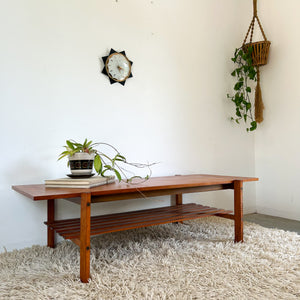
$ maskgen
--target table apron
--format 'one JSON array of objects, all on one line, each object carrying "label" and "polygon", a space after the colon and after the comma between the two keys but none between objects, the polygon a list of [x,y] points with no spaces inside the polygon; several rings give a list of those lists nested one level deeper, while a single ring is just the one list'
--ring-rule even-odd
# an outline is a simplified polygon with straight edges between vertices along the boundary
[{"label": "table apron", "polygon": [[[193,193],[213,191],[232,189],[234,189],[234,183],[228,184],[221,184],[202,186],[191,187],[179,188],[173,188],[160,190],[146,191],[139,191],[138,188],[135,192],[125,193],[117,193],[110,195],[92,195],[91,199],[91,203],[108,202],[113,201],[133,199],[141,198],[154,197],[170,195],[176,195],[180,194]],[[63,198],[66,200],[79,204],[81,203],[81,198],[78,197],[74,198]]]}]

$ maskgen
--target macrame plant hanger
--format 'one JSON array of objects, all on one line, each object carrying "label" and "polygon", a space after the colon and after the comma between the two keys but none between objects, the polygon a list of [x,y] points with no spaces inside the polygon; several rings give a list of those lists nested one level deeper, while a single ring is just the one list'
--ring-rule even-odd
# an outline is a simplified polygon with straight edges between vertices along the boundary
[{"label": "macrame plant hanger", "polygon": [[[257,14],[257,0],[253,0],[253,16],[242,46],[245,52],[248,50],[248,47],[252,47],[252,58],[253,66],[255,66],[257,71],[257,84],[255,92],[255,118],[256,122],[261,123],[263,120],[263,113],[264,105],[262,99],[260,84],[260,72],[259,67],[267,64],[268,55],[271,42],[267,40],[266,36],[263,29]],[[264,39],[263,41],[256,42],[252,42],[253,35],[255,23],[255,19],[257,22]],[[250,32],[250,42],[246,44],[246,42]]]}]

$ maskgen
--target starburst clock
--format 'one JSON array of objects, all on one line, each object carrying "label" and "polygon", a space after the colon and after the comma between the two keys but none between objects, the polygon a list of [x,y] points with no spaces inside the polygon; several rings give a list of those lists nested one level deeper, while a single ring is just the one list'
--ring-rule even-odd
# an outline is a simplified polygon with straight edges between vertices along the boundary
[{"label": "starburst clock", "polygon": [[126,55],[125,51],[118,52],[112,49],[111,48],[109,55],[107,56],[102,57],[104,63],[104,67],[102,71],[102,73],[108,76],[111,84],[113,84],[117,82],[123,85],[124,86],[127,79],[131,77],[133,77],[131,71],[131,69],[133,62],[128,59]]}]

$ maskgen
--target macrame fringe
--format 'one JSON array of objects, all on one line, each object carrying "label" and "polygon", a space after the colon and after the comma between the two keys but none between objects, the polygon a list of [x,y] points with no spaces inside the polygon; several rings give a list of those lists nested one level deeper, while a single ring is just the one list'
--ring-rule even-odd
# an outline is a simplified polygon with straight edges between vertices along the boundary
[{"label": "macrame fringe", "polygon": [[261,123],[263,120],[263,115],[264,105],[262,99],[262,95],[260,85],[260,74],[258,66],[257,68],[257,84],[255,92],[255,119],[257,123]]}]

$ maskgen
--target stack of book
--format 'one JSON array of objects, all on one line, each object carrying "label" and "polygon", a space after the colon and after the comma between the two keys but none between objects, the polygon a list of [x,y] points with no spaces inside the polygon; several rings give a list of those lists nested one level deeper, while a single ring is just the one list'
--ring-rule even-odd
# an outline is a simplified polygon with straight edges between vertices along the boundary
[{"label": "stack of book", "polygon": [[45,180],[45,185],[46,187],[65,188],[90,188],[115,182],[115,177],[113,176],[108,176],[104,177],[100,176],[94,176],[96,177],[86,178],[65,178],[50,180]]}]

